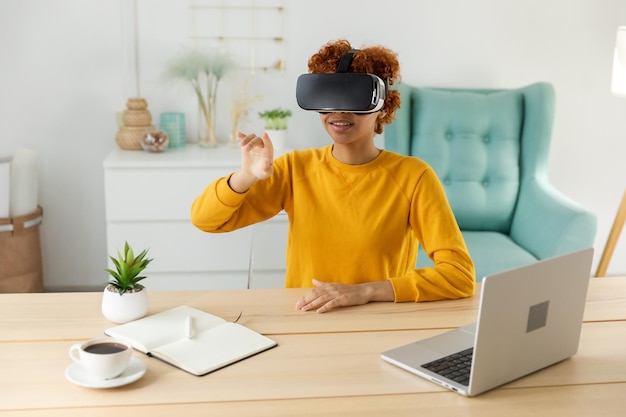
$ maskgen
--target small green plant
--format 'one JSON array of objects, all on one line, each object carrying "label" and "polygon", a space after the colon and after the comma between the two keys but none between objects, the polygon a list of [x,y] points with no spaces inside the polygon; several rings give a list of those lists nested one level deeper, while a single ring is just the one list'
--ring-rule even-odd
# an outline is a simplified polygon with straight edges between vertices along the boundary
[{"label": "small green plant", "polygon": [[126,292],[132,292],[140,290],[145,287],[138,282],[146,278],[145,276],[138,276],[148,265],[153,260],[146,258],[148,250],[143,250],[136,258],[132,247],[125,241],[123,254],[118,251],[118,255],[117,259],[111,255],[110,258],[116,268],[116,271],[109,268],[104,269],[112,276],[107,284],[117,289],[118,293],[122,295]]},{"label": "small green plant", "polygon": [[282,130],[286,130],[288,126],[288,122],[291,115],[291,111],[280,108],[273,109],[262,112],[259,113],[259,117],[265,121],[265,128],[268,129]]}]

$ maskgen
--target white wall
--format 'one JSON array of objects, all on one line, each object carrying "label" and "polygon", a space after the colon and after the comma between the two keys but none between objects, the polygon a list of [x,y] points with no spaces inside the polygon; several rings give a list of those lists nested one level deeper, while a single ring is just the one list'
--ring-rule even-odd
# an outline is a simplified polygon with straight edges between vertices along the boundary
[{"label": "white wall", "polygon": [[[552,183],[566,194],[595,212],[598,217],[595,269],[626,185],[626,100],[610,95],[610,75],[616,27],[626,24],[626,3],[622,0],[385,0],[330,0],[302,1],[286,0],[285,50],[286,74],[256,74],[251,91],[265,96],[252,110],[241,130],[259,130],[262,126],[255,116],[258,109],[279,104],[295,111],[290,130],[296,147],[321,146],[329,143],[315,115],[297,110],[294,95],[295,78],[306,69],[307,58],[327,41],[345,37],[356,46],[376,43],[391,47],[399,54],[404,81],[418,85],[512,88],[538,81],[549,81],[556,87],[557,107],[549,169]],[[44,222],[41,229],[46,289],[54,290],[93,287],[105,282],[106,251],[102,161],[116,145],[114,113],[123,109],[127,98],[136,94],[130,76],[122,14],[129,0],[3,0],[0,4],[0,155],[10,155],[17,146],[37,149],[40,159],[40,202],[44,209]],[[137,0],[139,94],[147,99],[154,118],[162,111],[186,111],[189,119],[196,117],[190,91],[163,83],[160,77],[164,62],[188,42],[188,2],[173,0]],[[236,73],[220,85],[219,131],[224,139],[230,123],[226,108],[241,79]],[[626,236],[621,239],[609,268],[609,274],[626,274]]]},{"label": "white wall", "polygon": [[45,212],[41,232],[45,287],[50,288],[104,283],[107,279],[102,271],[106,264],[102,161],[114,144],[114,113],[123,97],[123,77],[119,3],[93,0],[86,1],[6,0],[0,3],[0,154],[11,154],[16,147],[35,148],[39,157],[40,203]]}]

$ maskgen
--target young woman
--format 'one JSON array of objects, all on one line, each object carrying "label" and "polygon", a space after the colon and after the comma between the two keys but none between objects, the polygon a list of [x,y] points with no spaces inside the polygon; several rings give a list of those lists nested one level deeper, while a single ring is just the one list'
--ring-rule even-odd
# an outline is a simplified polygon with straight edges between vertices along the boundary
[{"label": "young woman", "polygon": [[[474,267],[442,187],[432,168],[418,158],[398,155],[375,147],[374,136],[383,132],[383,125],[391,122],[400,103],[399,92],[390,89],[386,95],[383,108],[375,113],[328,112],[320,113],[320,120],[332,141],[331,145],[318,149],[296,150],[274,159],[271,139],[266,133],[261,136],[239,133],[242,159],[240,168],[230,175],[215,181],[192,203],[191,222],[203,231],[219,233],[231,231],[272,217],[282,210],[288,214],[289,224],[285,286],[311,288],[296,304],[297,309],[322,313],[338,307],[364,304],[373,301],[422,301],[460,298],[472,295],[475,287]],[[383,47],[375,46],[356,50],[349,72],[374,74],[391,84],[399,80],[399,63],[395,53]],[[325,44],[309,61],[309,73],[334,73],[342,56],[353,48],[346,40]],[[435,263],[431,268],[415,269],[418,243]]]}]

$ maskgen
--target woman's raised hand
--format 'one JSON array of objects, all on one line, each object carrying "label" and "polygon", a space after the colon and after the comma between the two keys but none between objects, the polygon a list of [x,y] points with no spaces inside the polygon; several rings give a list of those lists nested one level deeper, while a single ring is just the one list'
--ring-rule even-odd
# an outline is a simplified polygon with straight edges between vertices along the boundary
[{"label": "woman's raised hand", "polygon": [[274,154],[273,145],[269,136],[265,132],[262,137],[253,134],[247,134],[236,132],[240,140],[242,162],[241,163],[241,168],[233,173],[229,181],[230,187],[235,191],[241,193],[246,191],[256,182],[267,178],[273,174],[273,160]]},{"label": "woman's raised hand", "polygon": [[242,150],[242,168],[250,173],[259,180],[267,178],[273,173],[273,158],[274,154],[273,145],[267,133],[264,133],[262,137],[252,134],[246,135],[238,131],[239,143]]}]

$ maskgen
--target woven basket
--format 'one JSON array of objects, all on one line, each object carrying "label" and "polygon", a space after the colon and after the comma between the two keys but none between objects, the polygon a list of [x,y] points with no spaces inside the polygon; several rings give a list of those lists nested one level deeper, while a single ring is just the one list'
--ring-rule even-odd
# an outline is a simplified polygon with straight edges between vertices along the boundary
[{"label": "woven basket", "polygon": [[135,127],[125,126],[120,128],[116,135],[116,141],[118,145],[121,149],[128,150],[143,150],[142,141],[147,132],[156,130],[152,124],[148,126]]},{"label": "woven basket", "polygon": [[147,101],[143,98],[129,98],[127,101],[127,108],[130,110],[143,110],[147,109]]},{"label": "woven basket", "polygon": [[146,110],[125,110],[122,115],[123,125],[131,127],[146,127],[151,125],[152,119],[150,112]]}]

